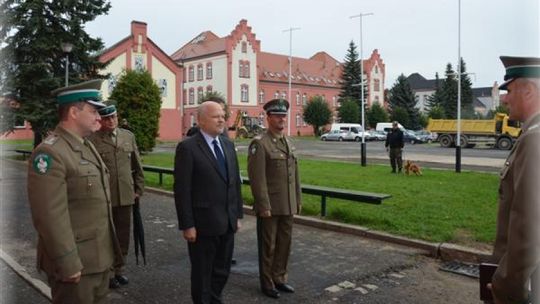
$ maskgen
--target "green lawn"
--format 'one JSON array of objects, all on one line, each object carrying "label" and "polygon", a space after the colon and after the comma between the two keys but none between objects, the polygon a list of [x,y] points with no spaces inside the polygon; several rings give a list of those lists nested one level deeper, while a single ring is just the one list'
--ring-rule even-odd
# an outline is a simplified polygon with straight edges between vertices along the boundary
[{"label": "green lawn", "polygon": [[[373,165],[365,167],[355,164],[332,161],[300,160],[300,171],[302,183],[330,187],[391,194],[393,198],[383,201],[382,205],[372,205],[332,199],[328,199],[327,218],[404,236],[436,242],[450,242],[465,245],[484,248],[494,240],[495,230],[498,178],[495,174],[464,172],[457,174],[452,171],[423,169],[424,175],[420,177],[390,174],[389,166]],[[151,153],[143,157],[144,164],[172,168],[175,155],[162,153]],[[320,215],[320,198],[316,196],[303,195],[303,214],[315,216]],[[248,186],[243,186],[243,194],[245,201],[250,205],[253,200]],[[157,174],[145,173],[148,185],[157,185]],[[246,176],[246,155],[239,155],[241,174]],[[166,176],[164,188],[172,189],[172,177]]]},{"label": "green lawn", "polygon": [[2,139],[0,142],[1,145],[6,146],[7,149],[32,149],[33,145],[33,140],[29,139],[25,139],[23,140],[19,139],[15,140],[16,139]]}]

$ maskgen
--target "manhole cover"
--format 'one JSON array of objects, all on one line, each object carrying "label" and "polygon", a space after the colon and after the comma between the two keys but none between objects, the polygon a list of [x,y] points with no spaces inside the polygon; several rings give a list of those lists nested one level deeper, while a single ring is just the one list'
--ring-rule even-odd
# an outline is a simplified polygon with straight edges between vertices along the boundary
[{"label": "manhole cover", "polygon": [[452,262],[447,262],[441,265],[440,270],[450,272],[475,278],[479,278],[479,268],[478,264],[470,264],[457,261],[450,261]]}]

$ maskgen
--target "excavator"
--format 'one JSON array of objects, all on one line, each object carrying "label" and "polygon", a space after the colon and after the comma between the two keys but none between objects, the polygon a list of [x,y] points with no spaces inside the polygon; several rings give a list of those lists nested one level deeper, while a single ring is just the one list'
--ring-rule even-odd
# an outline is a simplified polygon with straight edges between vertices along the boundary
[{"label": "excavator", "polygon": [[231,130],[236,131],[236,138],[252,138],[258,135],[263,133],[266,129],[263,125],[262,126],[258,117],[249,117],[246,111],[238,110],[235,117],[234,124],[228,129]]}]

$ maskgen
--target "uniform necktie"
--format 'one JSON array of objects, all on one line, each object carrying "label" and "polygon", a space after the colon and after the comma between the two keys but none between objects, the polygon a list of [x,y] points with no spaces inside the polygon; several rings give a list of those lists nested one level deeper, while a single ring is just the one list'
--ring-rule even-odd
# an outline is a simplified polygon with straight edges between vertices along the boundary
[{"label": "uniform necktie", "polygon": [[219,170],[223,177],[227,178],[227,170],[225,158],[221,150],[217,141],[217,140],[214,139],[212,142],[214,151],[215,153],[219,169]]}]

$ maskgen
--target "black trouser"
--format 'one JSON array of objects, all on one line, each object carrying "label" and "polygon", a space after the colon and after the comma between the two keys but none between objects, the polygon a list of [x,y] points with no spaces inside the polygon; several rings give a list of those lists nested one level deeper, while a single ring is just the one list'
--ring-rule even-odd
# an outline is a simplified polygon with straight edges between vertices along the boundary
[{"label": "black trouser", "polygon": [[395,172],[396,170],[396,166],[401,172],[402,166],[402,148],[390,148],[390,153],[389,153],[391,168],[392,166],[392,171]]},{"label": "black trouser", "polygon": [[188,248],[191,264],[191,292],[193,303],[197,304],[216,303],[222,303],[221,297],[223,289],[229,276],[234,245],[234,232],[229,232],[220,236],[197,236],[195,243],[188,242]]}]

